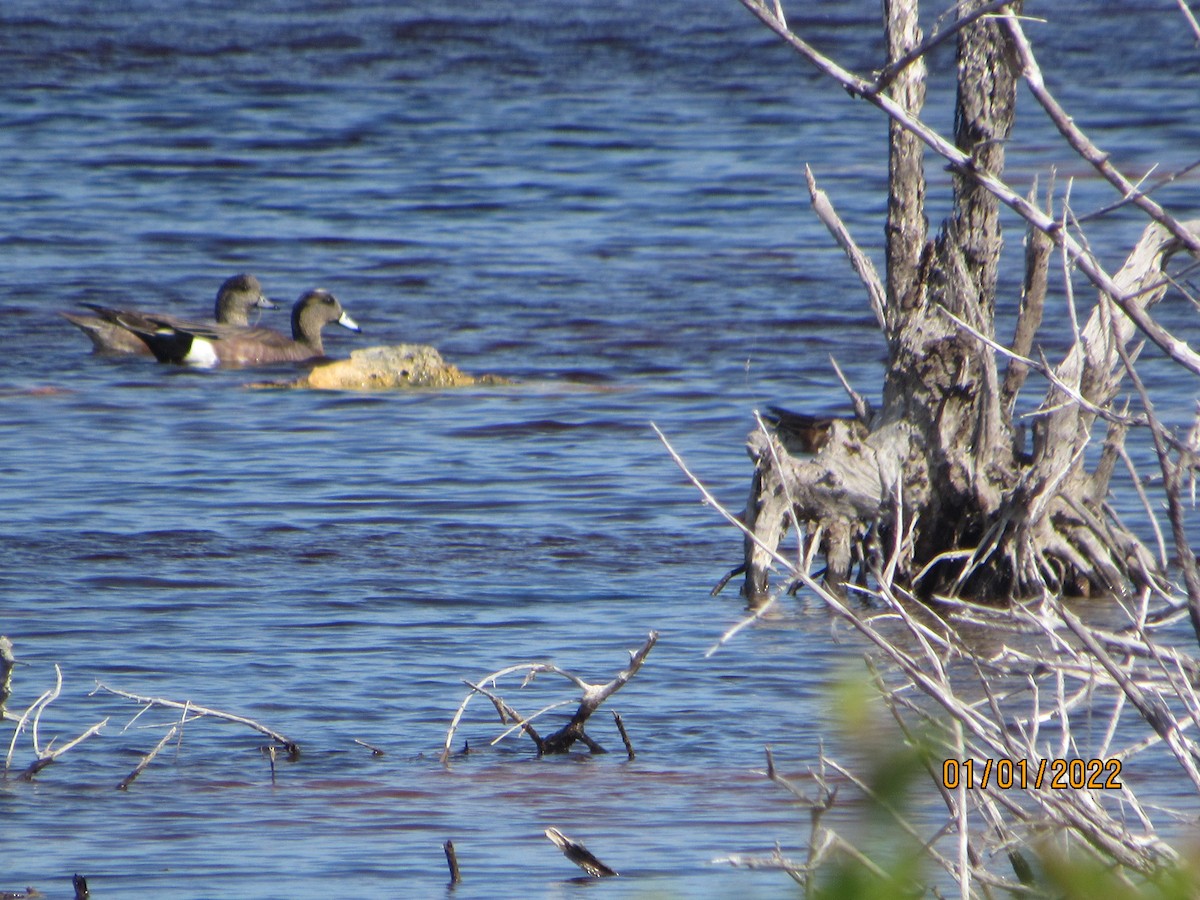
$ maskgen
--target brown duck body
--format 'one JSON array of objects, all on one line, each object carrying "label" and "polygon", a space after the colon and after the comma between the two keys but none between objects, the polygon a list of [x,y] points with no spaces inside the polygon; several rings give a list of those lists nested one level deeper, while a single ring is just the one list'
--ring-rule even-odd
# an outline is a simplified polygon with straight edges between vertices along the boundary
[{"label": "brown duck body", "polygon": [[783,444],[792,453],[805,454],[817,454],[828,442],[833,423],[840,419],[855,429],[861,437],[866,437],[867,430],[856,419],[830,416],[818,416],[794,412],[775,406],[767,406],[768,413],[762,416],[763,420],[770,425]]},{"label": "brown duck body", "polygon": [[247,274],[240,274],[227,279],[218,291],[215,303],[213,322],[200,322],[157,313],[144,313],[137,310],[117,310],[86,303],[96,314],[62,313],[63,317],[78,327],[91,339],[95,352],[113,355],[152,355],[152,350],[133,325],[152,330],[161,324],[183,329],[210,329],[214,324],[241,327],[248,327],[250,311],[256,308],[275,309],[277,305],[265,296],[257,277]]},{"label": "brown duck body", "polygon": [[316,289],[303,294],[293,308],[291,338],[268,328],[237,328],[225,326],[190,328],[155,319],[132,326],[160,361],[199,367],[241,368],[307,360],[324,356],[322,330],[326,324],[335,323],[357,332],[361,330],[330,291]]}]

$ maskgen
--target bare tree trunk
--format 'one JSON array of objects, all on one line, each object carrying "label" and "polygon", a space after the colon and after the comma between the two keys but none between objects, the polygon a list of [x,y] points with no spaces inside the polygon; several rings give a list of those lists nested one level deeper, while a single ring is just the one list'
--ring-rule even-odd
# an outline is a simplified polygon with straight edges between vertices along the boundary
[{"label": "bare tree trunk", "polygon": [[[920,258],[927,239],[928,225],[924,209],[925,197],[924,146],[917,137],[893,120],[889,120],[889,193],[886,231],[887,277],[887,309],[892,310],[909,309],[919,304],[922,286],[920,280]],[[920,44],[922,36],[917,22],[917,0],[884,0],[888,63],[895,63]],[[895,100],[914,116],[920,115],[925,99],[925,66],[923,58],[918,58],[899,73],[893,82],[891,91]],[[893,315],[887,322],[889,340],[893,337],[897,324]]]},{"label": "bare tree trunk", "polygon": [[[850,578],[853,561],[921,594],[947,593],[996,598],[1030,594],[1047,587],[1068,591],[1120,591],[1131,584],[1163,589],[1166,582],[1151,553],[1104,506],[1112,464],[1120,452],[1125,428],[1113,425],[1096,471],[1086,472],[1082,464],[1096,416],[1114,401],[1123,378],[1122,357],[1139,328],[1176,360],[1193,369],[1190,352],[1144,313],[1164,292],[1162,269],[1172,251],[1196,244],[1189,227],[1140,197],[1134,199],[1154,220],[1118,275],[1110,277],[1064,228],[1003,182],[1004,145],[1014,125],[1017,74],[1024,76],[1074,148],[1119,187],[1127,182],[1045,93],[1031,50],[1014,20],[993,17],[1020,13],[1020,3],[968,0],[958,5],[955,128],[953,147],[919,120],[925,96],[923,50],[941,34],[922,44],[915,0],[884,0],[887,64],[873,83],[840,68],[791,32],[781,14],[761,0],[741,1],[824,73],[887,112],[890,121],[886,301],[881,317],[889,352],[882,407],[867,432],[833,421],[818,448],[789,436],[784,414],[769,433],[752,433],[748,447],[756,468],[745,513],[745,594],[754,604],[766,596],[768,566],[788,526],[808,531],[826,559],[826,584],[837,593]],[[1062,245],[1103,292],[1090,322],[1057,370],[1039,367],[1051,381],[1029,456],[1012,418],[1042,312],[1051,244]],[[1032,225],[1013,359],[1003,379],[998,369],[994,325],[1001,250],[1000,198]],[[926,145],[946,158],[954,175],[954,209],[932,241],[927,235],[923,154]],[[838,222],[836,236],[852,259],[862,256]],[[822,197],[822,218],[834,231],[832,206]]]},{"label": "bare tree trunk", "polygon": [[[991,350],[960,329],[943,311],[948,310],[992,338],[997,272],[1002,245],[998,200],[974,180],[956,175],[954,209],[933,245],[927,248],[916,286],[909,290],[919,301],[904,304],[889,343],[889,367],[884,389],[885,418],[911,423],[924,446],[924,465],[910,466],[905,488],[911,511],[919,512],[928,526],[917,534],[914,562],[921,566],[947,548],[975,545],[1011,483],[1013,443],[1001,413],[996,364]],[[1015,84],[1003,50],[1003,34],[993,21],[981,18],[961,29],[958,41],[958,91],[955,117],[957,146],[982,169],[999,177],[1004,163],[1003,142],[1011,131],[1015,109]],[[959,9],[964,16],[983,3],[976,0]],[[917,187],[892,183],[892,193]]]}]

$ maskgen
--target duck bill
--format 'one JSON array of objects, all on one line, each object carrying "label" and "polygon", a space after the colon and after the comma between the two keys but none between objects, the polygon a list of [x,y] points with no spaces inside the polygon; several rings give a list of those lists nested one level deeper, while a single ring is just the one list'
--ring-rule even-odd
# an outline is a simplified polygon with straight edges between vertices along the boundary
[{"label": "duck bill", "polygon": [[255,303],[255,307],[265,309],[279,309],[281,304],[265,296],[260,294]]},{"label": "duck bill", "polygon": [[343,311],[337,320],[337,324],[352,331],[361,333],[362,329],[347,313]]}]

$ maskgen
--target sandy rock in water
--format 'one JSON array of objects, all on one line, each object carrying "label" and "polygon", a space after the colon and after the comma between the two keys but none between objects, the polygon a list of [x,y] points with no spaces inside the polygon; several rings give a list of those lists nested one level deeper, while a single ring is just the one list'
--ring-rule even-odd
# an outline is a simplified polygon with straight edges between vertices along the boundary
[{"label": "sandy rock in water", "polygon": [[506,379],[487,375],[476,377],[463,372],[457,367],[444,361],[437,349],[427,345],[401,344],[392,346],[378,346],[352,351],[350,358],[316,366],[291,386],[330,390],[373,390],[407,388],[437,388],[509,383]]}]

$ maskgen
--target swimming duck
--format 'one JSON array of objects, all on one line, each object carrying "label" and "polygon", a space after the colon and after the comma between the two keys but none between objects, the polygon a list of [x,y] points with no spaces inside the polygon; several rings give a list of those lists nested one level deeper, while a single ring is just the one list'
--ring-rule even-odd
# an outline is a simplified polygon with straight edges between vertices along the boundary
[{"label": "swimming duck", "polygon": [[322,330],[326,324],[335,323],[352,331],[361,332],[361,328],[345,311],[336,297],[327,290],[315,289],[304,293],[292,308],[292,338],[267,328],[239,328],[227,326],[183,327],[166,320],[148,317],[148,322],[122,322],[138,334],[149,346],[159,361],[205,368],[216,367],[237,368],[308,360],[324,356]]},{"label": "swimming duck", "polygon": [[[153,329],[157,323],[169,323],[174,327],[203,328],[211,324],[180,319],[164,314],[148,314],[133,310],[112,310],[92,304],[83,304],[96,311],[96,315],[62,312],[64,317],[79,328],[92,340],[95,353],[152,355],[151,349],[140,335],[123,321],[139,321],[143,327]],[[249,274],[240,274],[228,278],[221,286],[216,296],[214,319],[216,323],[233,326],[249,326],[250,309],[277,309],[278,305],[265,296],[257,278]]]}]

